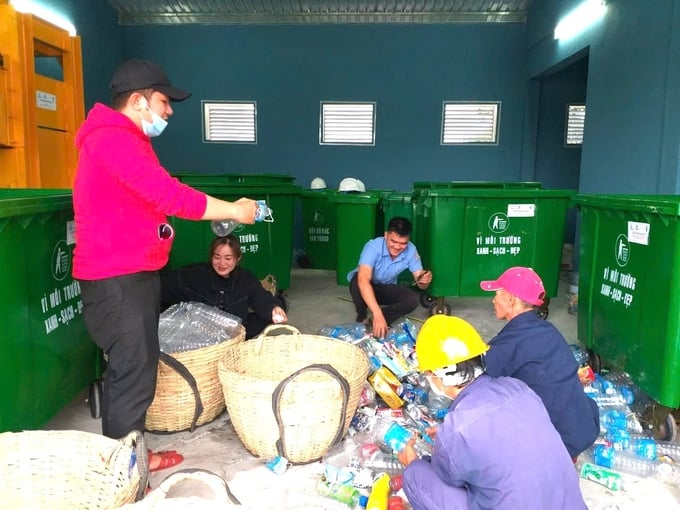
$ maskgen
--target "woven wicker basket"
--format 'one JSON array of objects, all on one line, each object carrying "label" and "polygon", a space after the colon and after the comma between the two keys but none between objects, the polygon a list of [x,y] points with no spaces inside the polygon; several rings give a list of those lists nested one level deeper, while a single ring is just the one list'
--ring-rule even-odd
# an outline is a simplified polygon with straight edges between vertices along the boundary
[{"label": "woven wicker basket", "polygon": [[[295,465],[316,460],[344,436],[358,405],[362,388],[368,372],[368,362],[363,351],[356,346],[322,336],[303,334],[291,326],[269,326],[258,338],[230,347],[218,364],[218,371],[231,421],[239,437],[247,449],[256,456],[267,458],[282,456]],[[268,332],[278,328],[289,330],[294,334],[268,336]]]},{"label": "woven wicker basket", "polygon": [[68,430],[64,431],[28,431],[16,433],[0,433],[0,507],[15,509],[51,510],[60,509],[77,510],[114,509],[140,498],[148,478],[146,451],[141,434],[135,431],[122,440],[114,440],[98,434]]},{"label": "woven wicker basket", "polygon": [[215,473],[200,469],[186,469],[172,473],[147,495],[142,500],[132,504],[125,505],[119,510],[248,510],[248,508],[241,505],[231,492],[225,480]]},{"label": "woven wicker basket", "polygon": [[[156,390],[153,402],[147,411],[145,426],[147,430],[155,432],[173,432],[185,430],[192,430],[197,426],[210,422],[225,410],[225,402],[217,371],[217,362],[231,346],[241,343],[245,338],[245,328],[241,327],[238,336],[215,345],[189,351],[162,355],[159,363]],[[179,362],[188,370],[189,381],[168,363],[175,365]]]}]

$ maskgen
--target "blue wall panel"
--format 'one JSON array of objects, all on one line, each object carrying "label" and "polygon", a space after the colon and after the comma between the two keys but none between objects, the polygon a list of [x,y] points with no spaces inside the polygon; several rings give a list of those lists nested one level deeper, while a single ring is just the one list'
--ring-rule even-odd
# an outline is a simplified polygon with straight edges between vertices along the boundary
[{"label": "blue wall panel", "polygon": [[[525,36],[523,24],[476,24],[472,25],[312,25],[278,26],[191,26],[123,27],[126,55],[154,59],[165,67],[173,83],[193,91],[192,99],[177,105],[167,130],[155,143],[163,164],[172,172],[280,172],[295,176],[303,187],[319,174],[333,187],[348,174],[363,179],[368,188],[409,189],[414,180],[519,180],[525,98]],[[502,101],[499,146],[440,146],[441,113],[443,100],[474,101]],[[321,101],[376,101],[376,143],[374,147],[319,146],[319,109]],[[201,100],[256,100],[258,112],[258,145],[202,143]]]}]

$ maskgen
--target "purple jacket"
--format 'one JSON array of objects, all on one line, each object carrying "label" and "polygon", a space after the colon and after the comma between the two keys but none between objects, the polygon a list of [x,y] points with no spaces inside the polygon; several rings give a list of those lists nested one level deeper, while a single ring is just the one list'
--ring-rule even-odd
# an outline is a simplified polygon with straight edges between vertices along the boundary
[{"label": "purple jacket", "polygon": [[586,510],[580,490],[576,470],[539,397],[523,382],[509,377],[493,378],[484,374],[466,387],[453,402],[437,434],[431,462],[416,460],[404,470],[404,489],[414,510],[445,508],[467,508],[477,510]]}]

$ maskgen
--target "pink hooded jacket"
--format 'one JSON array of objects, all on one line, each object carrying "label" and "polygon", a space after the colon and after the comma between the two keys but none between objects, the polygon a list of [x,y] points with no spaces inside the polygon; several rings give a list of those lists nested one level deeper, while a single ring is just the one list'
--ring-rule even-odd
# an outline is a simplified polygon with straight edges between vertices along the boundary
[{"label": "pink hooded jacket", "polygon": [[159,270],[167,263],[173,239],[160,239],[159,226],[167,221],[166,214],[194,220],[202,218],[208,201],[205,194],[181,183],[161,166],[154,152],[149,138],[126,116],[98,102],[92,109],[76,135],[76,146],[80,152],[73,194],[76,235],[73,272],[75,279],[94,280],[139,272]]}]

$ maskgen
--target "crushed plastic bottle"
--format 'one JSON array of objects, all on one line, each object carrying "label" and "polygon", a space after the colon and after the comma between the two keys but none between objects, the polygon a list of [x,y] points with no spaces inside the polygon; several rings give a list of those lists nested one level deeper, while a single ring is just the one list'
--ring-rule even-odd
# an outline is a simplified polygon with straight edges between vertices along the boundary
[{"label": "crushed plastic bottle", "polygon": [[[218,237],[224,237],[228,235],[240,225],[240,223],[232,219],[227,219],[223,220],[215,220],[211,221],[211,229]],[[257,200],[258,208],[256,212],[255,221],[258,222],[273,222],[273,211],[269,207],[264,200]]]},{"label": "crushed plastic bottle", "polygon": [[427,456],[432,454],[432,445],[410,430],[395,421],[382,419],[377,421],[371,431],[373,439],[380,444],[383,444],[397,453],[404,449],[406,445],[412,437],[416,437],[414,448],[419,457]]}]

